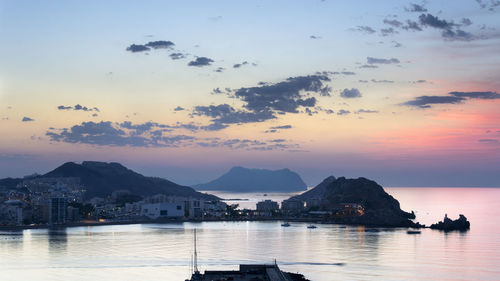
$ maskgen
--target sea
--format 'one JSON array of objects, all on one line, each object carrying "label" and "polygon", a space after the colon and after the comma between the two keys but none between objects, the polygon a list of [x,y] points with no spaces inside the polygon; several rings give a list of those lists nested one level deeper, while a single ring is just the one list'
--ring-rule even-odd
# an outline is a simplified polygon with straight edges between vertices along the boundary
[{"label": "sea", "polygon": [[[277,263],[283,271],[303,273],[307,279],[318,281],[349,280],[500,280],[500,188],[384,188],[400,202],[402,210],[415,211],[418,221],[427,225],[442,220],[446,213],[451,218],[457,218],[459,214],[464,214],[472,224],[469,232],[443,232],[424,228],[420,234],[407,234],[407,229],[368,228],[360,226],[316,224],[317,229],[307,229],[307,223],[291,223],[291,227],[282,227],[280,221],[258,222],[215,222],[156,224],[139,224],[0,231],[0,280],[48,280],[53,281],[82,280],[181,281],[189,278],[192,271],[193,243],[193,233],[196,228],[197,235],[198,265],[200,270],[233,270],[243,263]],[[231,199],[249,199],[229,201],[243,208],[255,208],[255,203],[263,199],[280,200],[287,198],[292,194],[240,194],[218,193],[221,197]]]}]

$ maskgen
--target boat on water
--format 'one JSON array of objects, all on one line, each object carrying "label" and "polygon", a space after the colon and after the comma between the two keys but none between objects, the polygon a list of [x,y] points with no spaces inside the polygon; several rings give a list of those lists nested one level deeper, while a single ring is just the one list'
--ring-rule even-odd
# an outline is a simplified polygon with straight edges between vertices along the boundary
[{"label": "boat on water", "polygon": [[286,222],[280,225],[283,227],[289,227],[290,225],[290,223]]},{"label": "boat on water", "polygon": [[205,281],[226,280],[239,281],[258,280],[281,281],[310,281],[301,274],[297,273],[283,272],[278,266],[276,260],[271,264],[239,264],[239,270],[227,270],[205,271],[203,274],[199,271],[197,261],[196,234],[196,228],[194,231],[194,242],[193,269],[192,275],[190,279],[186,279],[186,281]]},{"label": "boat on water", "polygon": [[308,225],[307,228],[310,229],[315,229],[318,228],[314,225]]},{"label": "boat on water", "polygon": [[421,234],[421,231],[417,230],[409,230],[408,229],[407,234]]}]

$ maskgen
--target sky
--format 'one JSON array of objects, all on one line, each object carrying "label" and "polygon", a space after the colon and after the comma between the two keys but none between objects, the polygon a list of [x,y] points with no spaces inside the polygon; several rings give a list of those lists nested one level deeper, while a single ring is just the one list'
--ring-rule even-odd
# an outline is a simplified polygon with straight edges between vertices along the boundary
[{"label": "sky", "polygon": [[430,1],[85,1],[0,1],[0,177],[14,177],[47,172],[67,161],[78,162],[88,160],[117,162],[146,175],[163,177],[184,185],[196,184],[212,180],[235,166],[272,169],[289,168],[299,173],[308,185],[313,186],[328,176],[367,177],[385,186],[500,186],[500,0]]}]

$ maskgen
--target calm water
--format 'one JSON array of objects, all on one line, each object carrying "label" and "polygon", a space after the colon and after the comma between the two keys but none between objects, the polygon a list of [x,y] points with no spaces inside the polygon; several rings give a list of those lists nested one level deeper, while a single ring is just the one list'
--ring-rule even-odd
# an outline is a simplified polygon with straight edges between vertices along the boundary
[{"label": "calm water", "polygon": [[16,232],[0,232],[0,280],[173,280],[183,280],[189,278],[193,229],[198,228],[199,261],[201,269],[235,269],[239,263],[252,263],[271,262],[275,257],[283,269],[304,274],[313,280],[500,280],[500,221],[497,214],[500,209],[500,189],[442,188],[390,188],[386,190],[397,198],[405,210],[415,210],[419,221],[427,224],[441,219],[446,211],[453,219],[463,212],[471,222],[471,231],[464,233],[445,233],[424,229],[420,235],[407,235],[405,229],[382,229],[378,232],[366,232],[363,227],[332,225],[318,225],[317,229],[307,229],[306,224],[294,223],[288,228],[282,228],[279,222],[218,222],[148,225],[77,227],[55,230],[27,230]]}]

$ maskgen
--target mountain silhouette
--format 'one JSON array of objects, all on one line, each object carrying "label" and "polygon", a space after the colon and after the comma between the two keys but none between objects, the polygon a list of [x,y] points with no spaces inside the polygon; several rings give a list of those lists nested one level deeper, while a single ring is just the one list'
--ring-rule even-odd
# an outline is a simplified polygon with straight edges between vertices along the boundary
[{"label": "mountain silhouette", "polygon": [[233,167],[229,172],[214,180],[204,184],[195,185],[194,187],[198,190],[215,190],[237,192],[289,192],[304,191],[307,187],[306,185],[298,174],[288,169],[275,170],[257,169],[250,169],[242,167]]}]

